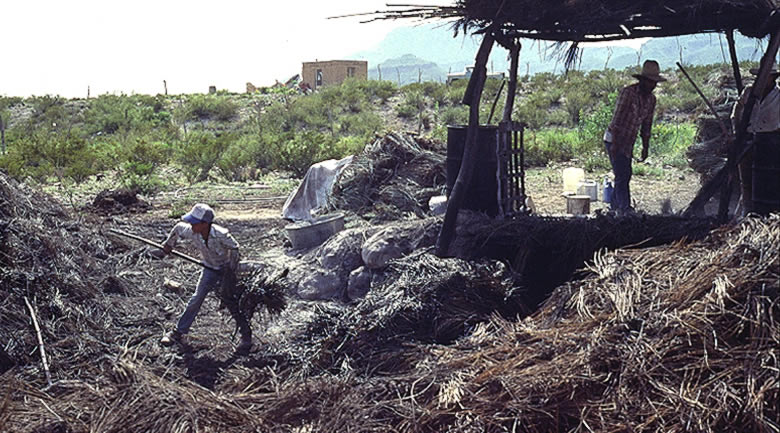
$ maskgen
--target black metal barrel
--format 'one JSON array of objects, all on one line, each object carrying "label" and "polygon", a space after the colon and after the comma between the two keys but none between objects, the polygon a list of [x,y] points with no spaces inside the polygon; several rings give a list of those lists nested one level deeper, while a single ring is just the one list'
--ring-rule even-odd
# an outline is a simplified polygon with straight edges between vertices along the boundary
[{"label": "black metal barrel", "polygon": [[[497,166],[497,159],[496,155],[498,126],[483,125],[478,128],[477,141],[477,147],[475,167],[470,186],[467,190],[464,198],[462,208],[484,212],[491,216],[496,216],[498,212],[498,200],[497,196],[498,188],[496,177]],[[448,129],[447,143],[446,190],[447,196],[450,195],[461,166],[468,127],[460,125],[450,125]]]},{"label": "black metal barrel", "polygon": [[754,212],[763,215],[780,211],[780,133],[758,133],[754,142],[752,174],[752,189]]}]

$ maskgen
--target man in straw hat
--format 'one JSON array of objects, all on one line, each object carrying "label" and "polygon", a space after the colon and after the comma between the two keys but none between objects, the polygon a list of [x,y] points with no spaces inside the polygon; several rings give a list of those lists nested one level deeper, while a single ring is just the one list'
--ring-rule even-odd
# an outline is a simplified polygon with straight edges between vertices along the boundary
[{"label": "man in straw hat", "polygon": [[631,204],[629,184],[632,173],[632,161],[634,146],[638,133],[641,137],[643,146],[640,161],[644,161],[647,157],[656,98],[652,93],[658,82],[667,81],[661,76],[658,63],[653,60],[646,60],[643,65],[641,73],[632,75],[639,81],[620,90],[612,120],[604,135],[605,147],[610,159],[614,175],[614,190],[611,201],[611,209],[624,211],[631,209]]},{"label": "man in straw hat", "polygon": [[[741,184],[741,196],[738,209],[743,216],[750,212],[767,213],[770,209],[756,209],[753,200],[753,167],[754,155],[760,154],[762,159],[760,163],[780,169],[780,136],[780,89],[777,84],[777,79],[780,74],[776,63],[772,63],[770,73],[770,79],[763,92],[754,104],[747,127],[748,139],[747,143],[748,150],[739,165],[739,172]],[[746,86],[733,108],[731,117],[733,129],[735,135],[742,117],[745,105],[752,90],[752,86]],[[764,179],[775,184],[780,189],[780,180],[776,177],[772,179]],[[754,68],[749,70],[752,75],[757,76],[759,72],[758,68]]]},{"label": "man in straw hat", "polygon": [[[188,240],[201,252],[202,262],[205,266],[202,270],[195,291],[179,319],[175,329],[165,334],[161,341],[164,346],[182,342],[183,338],[188,332],[208,292],[219,285],[228,275],[234,275],[238,268],[239,260],[238,244],[227,229],[213,223],[215,216],[213,209],[206,204],[198,203],[174,226],[163,244],[165,253],[169,254],[175,246],[178,239]],[[248,351],[252,346],[251,329],[248,323],[239,320],[238,326],[242,337],[237,351]],[[240,320],[240,316],[233,316]]]}]

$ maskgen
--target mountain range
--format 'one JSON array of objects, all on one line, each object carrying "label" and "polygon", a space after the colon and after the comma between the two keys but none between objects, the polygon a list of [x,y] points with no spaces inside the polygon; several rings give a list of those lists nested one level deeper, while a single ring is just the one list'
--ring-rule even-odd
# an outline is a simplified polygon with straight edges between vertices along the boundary
[{"label": "mountain range", "polygon": [[[349,58],[367,60],[369,64],[369,78],[390,80],[402,84],[420,81],[445,81],[448,73],[462,72],[466,66],[472,65],[481,39],[470,35],[456,35],[449,24],[424,24],[416,26],[399,28],[392,31],[373,49],[355,53]],[[594,44],[583,45],[575,69],[586,71],[606,68],[621,69],[639,64],[646,59],[655,59],[661,64],[662,69],[673,68],[676,61],[688,65],[730,62],[726,38],[718,34],[704,34],[631,41],[633,46]],[[544,72],[558,73],[564,70],[563,56],[568,48],[568,44],[540,41],[522,40],[519,74],[528,75]],[[735,40],[738,59],[742,61],[759,61],[768,41],[748,38],[736,33]],[[508,71],[507,51],[496,44],[487,63],[490,72]]]}]

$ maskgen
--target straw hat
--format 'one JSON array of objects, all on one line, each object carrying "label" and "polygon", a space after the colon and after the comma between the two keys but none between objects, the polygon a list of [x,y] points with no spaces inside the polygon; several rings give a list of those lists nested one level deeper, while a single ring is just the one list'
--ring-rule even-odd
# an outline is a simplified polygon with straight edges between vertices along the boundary
[{"label": "straw hat", "polygon": [[633,77],[638,78],[645,78],[656,82],[660,82],[667,81],[667,79],[660,75],[660,68],[658,62],[654,60],[646,60],[643,65],[642,70],[640,74],[633,74]]}]

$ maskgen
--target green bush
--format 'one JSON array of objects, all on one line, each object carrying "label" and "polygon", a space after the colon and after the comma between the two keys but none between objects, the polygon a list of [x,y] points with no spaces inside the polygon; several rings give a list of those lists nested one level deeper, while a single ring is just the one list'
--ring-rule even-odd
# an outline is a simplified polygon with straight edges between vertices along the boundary
[{"label": "green bush", "polygon": [[176,160],[181,166],[186,178],[191,182],[198,182],[206,179],[210,170],[214,167],[221,158],[223,153],[235,139],[235,135],[231,133],[227,133],[218,135],[209,131],[192,131],[181,143],[176,152]]},{"label": "green bush", "polygon": [[337,141],[334,137],[314,131],[303,131],[299,133],[294,133],[290,132],[282,134],[277,137],[278,141],[274,143],[276,168],[292,172],[296,176],[302,177],[313,163],[320,161],[321,155],[323,154],[322,149],[326,149],[333,145]]},{"label": "green bush", "polygon": [[120,181],[125,188],[132,189],[144,194],[150,194],[159,190],[162,185],[162,181],[158,175],[159,168],[168,160],[171,153],[171,147],[163,142],[148,141],[144,138],[134,138],[128,145],[123,147],[124,154],[120,166]]},{"label": "green bush", "polygon": [[393,82],[389,81],[371,80],[361,80],[359,82],[361,87],[371,101],[377,100],[383,104],[387,102],[387,100],[396,94],[398,90],[397,85]]},{"label": "green bush", "polygon": [[223,95],[192,95],[188,97],[184,106],[184,117],[188,120],[206,120],[211,119],[219,121],[228,121],[234,118],[238,112],[237,104],[230,98]]},{"label": "green bush", "polygon": [[78,129],[72,129],[67,131],[51,131],[35,130],[32,134],[14,139],[13,144],[9,143],[7,153],[0,158],[0,167],[6,170],[11,175],[18,178],[31,177],[43,182],[48,176],[54,176],[60,179],[70,179],[79,182],[99,171],[98,152],[82,136]]},{"label": "green bush", "polygon": [[403,98],[401,104],[396,108],[396,112],[399,117],[410,119],[420,116],[425,109],[427,104],[426,102],[426,98],[422,91],[414,89],[412,89],[403,93]]}]

